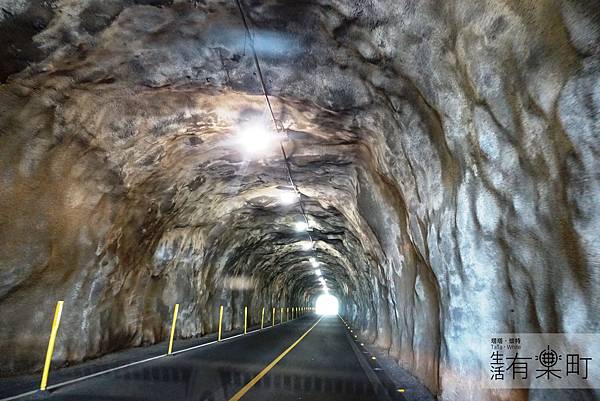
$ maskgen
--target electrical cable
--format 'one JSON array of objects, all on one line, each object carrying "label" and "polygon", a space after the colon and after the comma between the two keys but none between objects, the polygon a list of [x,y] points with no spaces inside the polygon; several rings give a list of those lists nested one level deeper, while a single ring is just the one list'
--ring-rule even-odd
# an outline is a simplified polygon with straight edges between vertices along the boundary
[{"label": "electrical cable", "polygon": [[[276,131],[279,135],[284,129],[278,125],[280,122],[276,119],[266,86],[263,74],[254,44],[254,37],[248,24],[244,9],[240,0],[235,0],[240,13],[243,24],[249,39],[249,43],[253,56],[254,61],[264,98]],[[300,207],[302,215],[305,221],[307,228],[307,234],[311,243],[311,248],[314,252],[314,242],[309,230],[310,226],[303,200],[300,192],[294,181],[289,160],[281,139],[279,139],[279,143],[287,173],[288,179],[298,198],[298,203]]]}]

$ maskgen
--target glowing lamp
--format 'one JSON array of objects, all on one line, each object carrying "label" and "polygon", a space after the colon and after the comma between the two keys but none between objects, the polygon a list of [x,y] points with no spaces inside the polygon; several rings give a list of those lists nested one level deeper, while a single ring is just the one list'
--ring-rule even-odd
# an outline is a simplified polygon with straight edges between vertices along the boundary
[{"label": "glowing lamp", "polygon": [[296,222],[294,227],[297,232],[307,231],[308,229],[308,225],[306,222],[302,222],[302,221],[300,222]]}]

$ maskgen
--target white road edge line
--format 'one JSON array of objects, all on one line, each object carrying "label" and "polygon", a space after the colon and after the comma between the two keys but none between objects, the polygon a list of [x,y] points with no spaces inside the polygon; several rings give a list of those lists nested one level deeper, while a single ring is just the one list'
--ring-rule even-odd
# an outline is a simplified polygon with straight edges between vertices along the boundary
[{"label": "white road edge line", "polygon": [[[119,366],[113,368],[98,372],[78,378],[55,384],[47,386],[46,391],[55,389],[101,375],[129,367],[169,356],[168,354],[163,354],[157,356]],[[245,335],[242,333],[229,337],[223,338],[220,342],[216,340],[180,350],[172,352],[173,355],[189,351],[217,343],[222,343]],[[0,401],[10,401],[38,393],[40,389],[34,390],[6,398],[0,399]],[[273,326],[265,327],[262,329],[258,329],[248,332],[246,335],[254,334],[290,323],[288,322],[290,321]]]},{"label": "white road edge line", "polygon": [[[372,385],[375,392],[376,399],[379,401],[393,401],[389,394],[388,391],[377,376],[375,372],[376,368],[372,368],[366,359],[361,353],[352,336],[347,332],[349,331],[344,331],[345,335],[349,342],[352,350],[356,358],[367,377],[369,381]],[[338,314],[341,321],[345,323],[342,317]]]}]

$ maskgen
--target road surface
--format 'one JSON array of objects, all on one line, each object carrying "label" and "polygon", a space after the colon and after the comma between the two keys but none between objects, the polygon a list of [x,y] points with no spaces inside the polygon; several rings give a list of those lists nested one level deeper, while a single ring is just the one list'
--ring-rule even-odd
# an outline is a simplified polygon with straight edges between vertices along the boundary
[{"label": "road surface", "polygon": [[322,317],[310,315],[263,331],[253,333],[223,342],[180,353],[111,372],[49,391],[22,398],[73,401],[246,401],[295,401],[299,400],[320,401],[395,401],[404,399],[384,380],[380,380],[381,373],[373,370],[375,362],[362,354],[359,344],[354,344],[343,322],[337,316]]}]

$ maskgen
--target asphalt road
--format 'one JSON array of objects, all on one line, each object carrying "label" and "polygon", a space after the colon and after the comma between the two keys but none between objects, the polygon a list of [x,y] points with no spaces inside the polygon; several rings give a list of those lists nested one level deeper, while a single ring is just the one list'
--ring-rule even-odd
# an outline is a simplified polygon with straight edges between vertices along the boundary
[{"label": "asphalt road", "polygon": [[[228,341],[181,353],[112,372],[22,399],[72,400],[77,401],[228,401],[235,397],[244,401],[289,401],[293,400],[328,401],[378,401],[403,400],[402,396],[377,380],[372,364],[353,343],[341,321],[337,316],[320,319],[314,315],[304,317],[273,328],[239,337]],[[249,383],[261,372],[263,376],[250,387]]]}]

